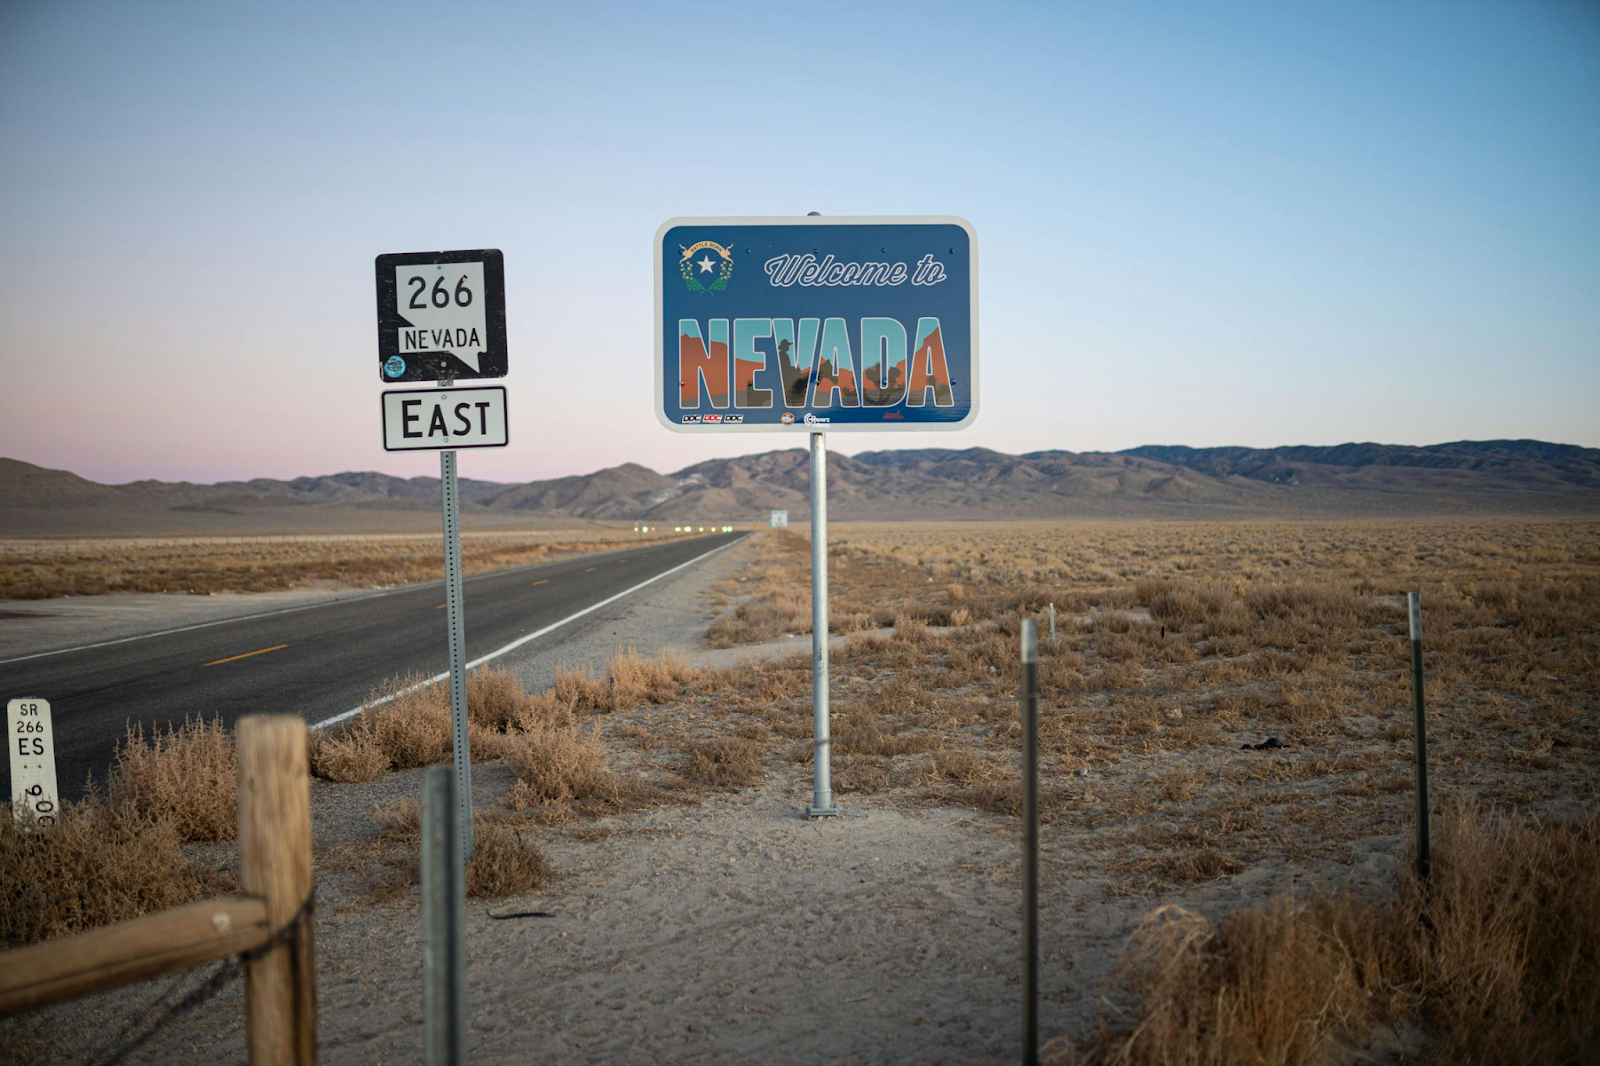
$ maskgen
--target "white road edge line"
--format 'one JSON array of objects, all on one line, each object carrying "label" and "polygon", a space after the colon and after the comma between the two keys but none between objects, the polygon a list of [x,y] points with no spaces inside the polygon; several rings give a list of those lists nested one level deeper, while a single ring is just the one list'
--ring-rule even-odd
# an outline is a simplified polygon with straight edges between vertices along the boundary
[{"label": "white road edge line", "polygon": [[[414,585],[405,585],[290,607],[236,616],[78,646],[34,653],[13,658],[0,660],[0,666],[35,659],[94,649],[233,623],[260,619],[340,604],[358,602],[443,585],[443,580]],[[584,557],[584,552],[569,559],[533,564],[477,574],[464,578],[464,583],[575,561]],[[629,549],[614,549],[608,552],[594,553],[592,557],[618,554]]]},{"label": "white road edge line", "polygon": [[[638,584],[517,639],[498,649],[465,664],[465,670],[473,669],[566,625],[590,613],[625,597],[653,583],[741,542],[745,537],[737,539],[655,575]],[[450,676],[447,671],[423,680],[415,684],[311,725],[310,730],[320,730],[419,689],[446,679]]]}]

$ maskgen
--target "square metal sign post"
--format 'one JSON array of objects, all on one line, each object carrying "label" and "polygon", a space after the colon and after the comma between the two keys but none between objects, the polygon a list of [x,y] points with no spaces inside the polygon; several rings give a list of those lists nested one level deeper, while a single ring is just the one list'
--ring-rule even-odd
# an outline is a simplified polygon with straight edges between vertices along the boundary
[{"label": "square metal sign post", "polygon": [[379,375],[383,382],[437,381],[442,391],[420,390],[388,391],[380,395],[383,444],[386,451],[439,450],[445,569],[447,632],[459,864],[463,867],[472,858],[474,847],[471,790],[471,761],[466,692],[464,618],[456,449],[506,446],[509,442],[505,389],[500,386],[453,389],[454,381],[503,377],[508,373],[503,256],[497,249],[386,254],[376,257]]},{"label": "square metal sign post", "polygon": [[655,234],[655,414],[674,432],[725,433],[752,431],[808,433],[810,440],[813,618],[814,793],[805,813],[811,817],[837,816],[830,777],[827,586],[826,431],[959,430],[973,422],[978,404],[977,234],[969,223],[954,216],[822,217],[814,213],[808,217],[677,218],[666,221]]}]

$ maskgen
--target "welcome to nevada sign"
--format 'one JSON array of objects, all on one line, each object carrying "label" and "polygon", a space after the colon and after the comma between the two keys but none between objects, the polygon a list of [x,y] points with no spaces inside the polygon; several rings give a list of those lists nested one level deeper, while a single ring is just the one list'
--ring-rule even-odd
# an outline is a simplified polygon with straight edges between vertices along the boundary
[{"label": "welcome to nevada sign", "polygon": [[676,218],[664,223],[655,236],[656,415],[675,431],[960,429],[971,423],[978,409],[977,239],[971,224],[955,216],[921,217]]}]

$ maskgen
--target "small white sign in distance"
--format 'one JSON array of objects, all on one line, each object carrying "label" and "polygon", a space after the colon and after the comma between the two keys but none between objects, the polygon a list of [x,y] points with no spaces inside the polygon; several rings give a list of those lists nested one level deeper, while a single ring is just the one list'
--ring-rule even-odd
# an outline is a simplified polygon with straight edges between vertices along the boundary
[{"label": "small white sign in distance", "polygon": [[39,825],[53,825],[60,809],[49,702],[42,699],[13,699],[8,702],[7,728],[13,811],[25,827],[29,824],[23,808],[30,812]]},{"label": "small white sign in distance", "polygon": [[388,451],[449,450],[508,446],[506,391],[502,385],[425,390],[386,391],[381,395],[384,449]]}]

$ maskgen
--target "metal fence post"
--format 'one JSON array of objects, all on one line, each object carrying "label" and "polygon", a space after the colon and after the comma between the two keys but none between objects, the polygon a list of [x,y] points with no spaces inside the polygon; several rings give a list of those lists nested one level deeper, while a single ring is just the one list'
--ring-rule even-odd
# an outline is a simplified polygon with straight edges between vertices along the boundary
[{"label": "metal fence post", "polygon": [[825,435],[819,431],[810,434],[811,549],[812,557],[814,751],[814,795],[805,812],[808,817],[831,817],[840,815],[840,809],[833,801],[830,776],[831,752],[829,728],[828,565],[826,495],[826,454]]},{"label": "metal fence post", "polygon": [[1022,620],[1021,641],[1021,682],[1019,689],[1022,735],[1023,898],[1022,1060],[1025,1066],[1035,1066],[1038,1062],[1037,978],[1038,960],[1037,898],[1038,882],[1037,703],[1037,645],[1035,621],[1030,618]]},{"label": "metal fence post", "polygon": [[1431,869],[1426,724],[1422,651],[1422,630],[1419,592],[1407,592],[1410,635],[1412,699],[1414,721],[1415,790],[1417,811],[1416,838],[1416,869],[1419,880],[1428,881]]},{"label": "metal fence post", "polygon": [[426,1060],[427,1066],[461,1066],[465,1061],[464,875],[456,833],[456,781],[448,767],[434,766],[425,772],[422,806],[423,830],[422,849],[424,1005]]},{"label": "metal fence post", "polygon": [[461,568],[460,507],[456,450],[440,451],[441,484],[444,533],[450,700],[451,704],[453,760],[457,783],[456,797],[458,827],[455,837],[461,850],[463,864],[471,859],[473,852],[471,761],[466,688],[463,587]]}]

